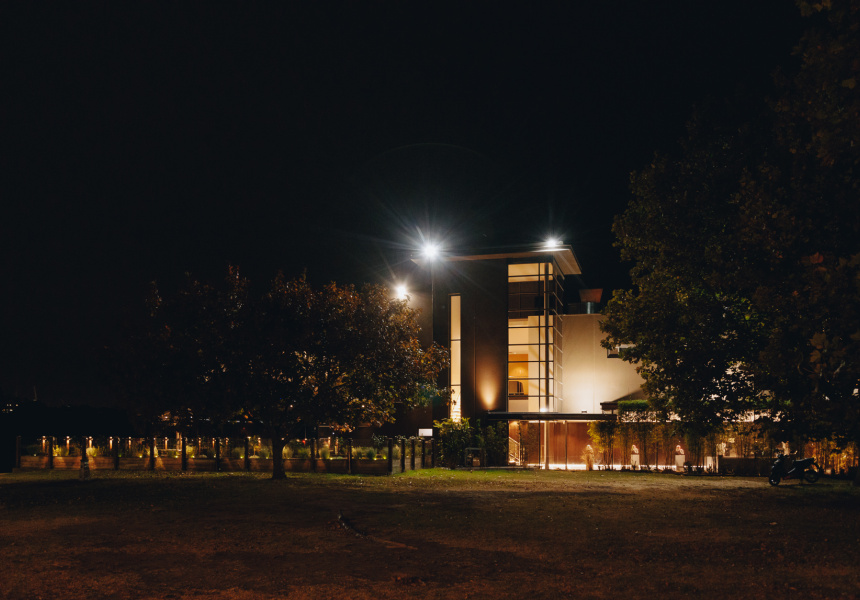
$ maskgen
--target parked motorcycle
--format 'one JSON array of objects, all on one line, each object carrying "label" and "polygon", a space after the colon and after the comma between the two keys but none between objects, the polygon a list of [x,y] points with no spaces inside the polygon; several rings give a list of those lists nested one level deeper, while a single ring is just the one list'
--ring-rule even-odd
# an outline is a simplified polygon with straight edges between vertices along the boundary
[{"label": "parked motorcycle", "polygon": [[815,462],[814,458],[796,459],[792,461],[791,457],[780,453],[777,457],[773,464],[769,479],[769,483],[774,486],[778,486],[782,479],[800,478],[810,483],[814,483],[818,480],[820,467]]}]

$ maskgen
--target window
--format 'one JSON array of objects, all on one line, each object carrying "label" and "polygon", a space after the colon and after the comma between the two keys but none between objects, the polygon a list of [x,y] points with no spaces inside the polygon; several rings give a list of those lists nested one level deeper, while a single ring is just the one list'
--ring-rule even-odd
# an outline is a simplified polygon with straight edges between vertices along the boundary
[{"label": "window", "polygon": [[450,298],[450,387],[452,391],[450,410],[450,418],[458,423],[461,419],[462,413],[462,360],[461,337],[461,297],[453,294]]},{"label": "window", "polygon": [[561,320],[556,312],[563,294],[560,275],[551,262],[514,264],[508,265],[508,411],[513,412],[556,412],[556,398],[561,396]]}]

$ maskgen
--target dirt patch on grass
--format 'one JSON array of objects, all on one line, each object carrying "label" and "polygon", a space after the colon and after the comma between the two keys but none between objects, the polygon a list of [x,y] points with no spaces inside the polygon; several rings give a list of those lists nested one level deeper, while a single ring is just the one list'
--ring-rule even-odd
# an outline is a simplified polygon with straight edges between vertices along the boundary
[{"label": "dirt patch on grass", "polygon": [[26,473],[0,476],[0,598],[242,598],[498,598],[519,596],[532,598],[705,597],[755,598],[773,594],[810,598],[855,597],[860,585],[856,564],[860,563],[860,494],[848,485],[823,480],[814,485],[769,487],[764,479],[689,477],[624,473],[464,472],[430,470],[376,478],[302,474],[277,483],[258,475],[97,474],[91,482],[77,482],[74,473]]}]

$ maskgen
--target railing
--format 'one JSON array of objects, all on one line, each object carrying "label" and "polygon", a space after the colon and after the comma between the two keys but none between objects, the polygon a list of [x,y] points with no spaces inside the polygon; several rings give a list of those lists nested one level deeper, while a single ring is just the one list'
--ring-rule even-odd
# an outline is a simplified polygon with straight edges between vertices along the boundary
[{"label": "railing", "polygon": [[520,443],[512,438],[509,437],[509,463],[520,464],[521,460],[520,449]]}]

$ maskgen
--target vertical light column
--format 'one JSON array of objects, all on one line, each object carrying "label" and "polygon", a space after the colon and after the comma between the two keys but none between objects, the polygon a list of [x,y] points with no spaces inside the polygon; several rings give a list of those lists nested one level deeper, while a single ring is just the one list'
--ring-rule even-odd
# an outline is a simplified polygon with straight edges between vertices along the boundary
[{"label": "vertical light column", "polygon": [[[540,347],[541,357],[542,385],[541,412],[554,412],[553,392],[552,387],[550,354],[553,340],[552,319],[550,315],[550,289],[552,266],[548,263],[542,263],[541,268],[543,299],[542,297],[543,310],[542,327],[540,333],[542,338]],[[550,433],[549,423],[547,424],[547,441]]]},{"label": "vertical light column", "polygon": [[462,383],[461,379],[462,375],[461,321],[461,297],[457,295],[451,295],[449,304],[450,308],[450,387],[452,391],[450,410],[450,418],[456,422],[460,422],[462,415]]},{"label": "vertical light column", "polygon": [[553,381],[553,411],[564,412],[563,367],[563,320],[560,314],[564,312],[563,307],[564,290],[563,292],[564,274],[554,267],[554,275],[550,299],[550,305],[553,324],[553,342],[549,349],[551,354],[548,358],[551,364]]},{"label": "vertical light column", "polygon": [[508,355],[508,407],[509,411],[538,412],[555,412],[554,380],[555,376],[553,352],[554,348],[555,307],[551,293],[556,281],[553,264],[543,263],[516,263],[508,265],[508,322],[509,332]]}]

